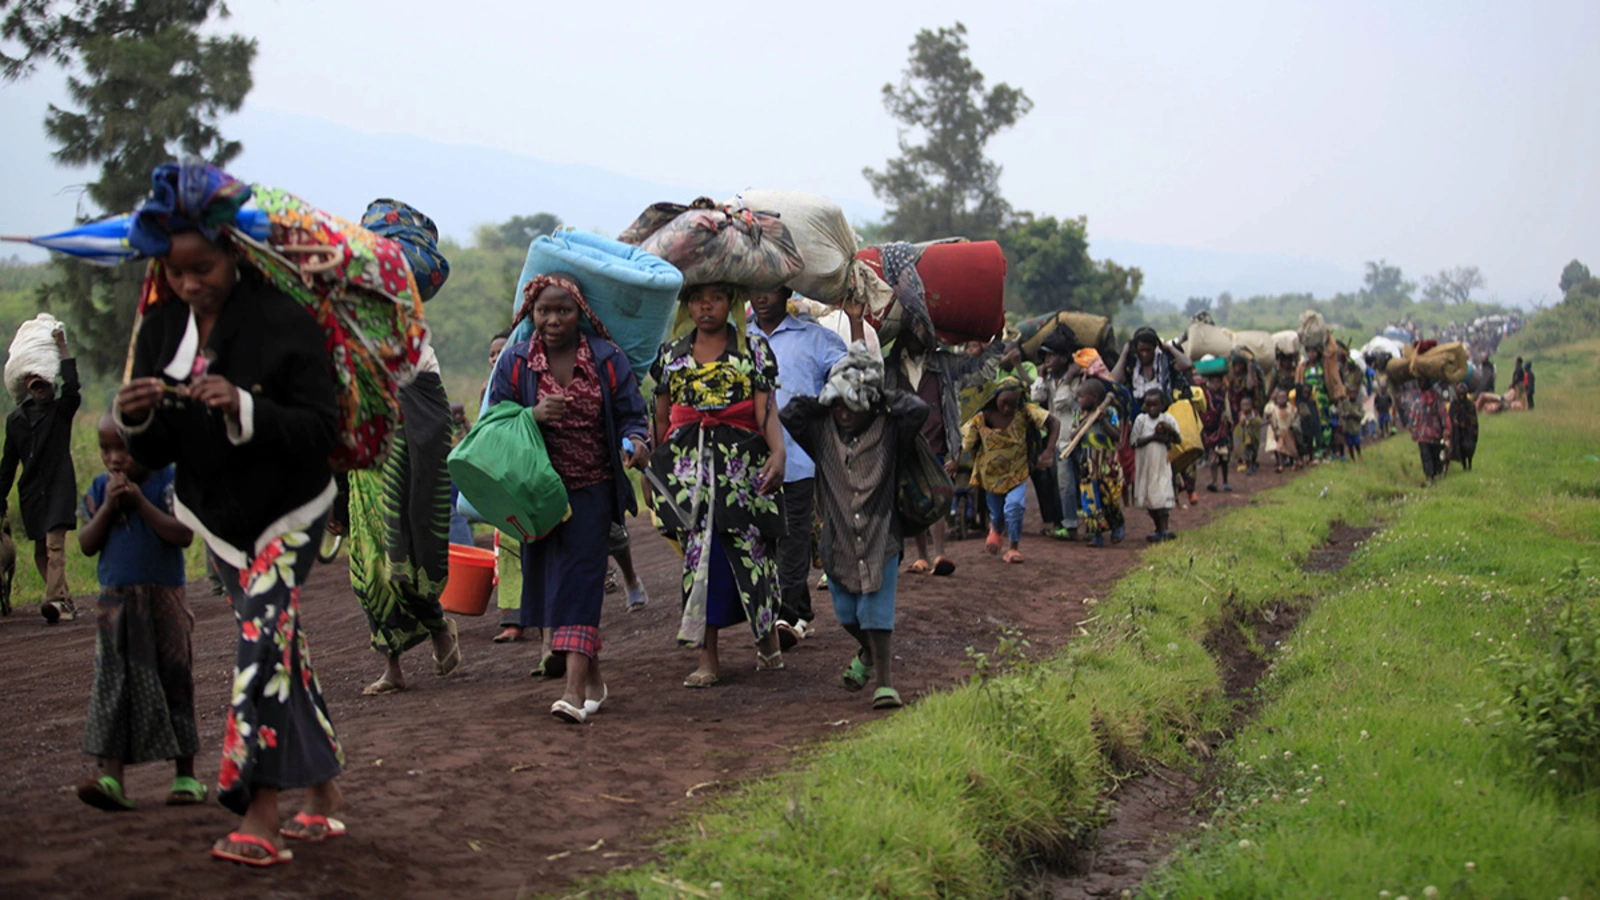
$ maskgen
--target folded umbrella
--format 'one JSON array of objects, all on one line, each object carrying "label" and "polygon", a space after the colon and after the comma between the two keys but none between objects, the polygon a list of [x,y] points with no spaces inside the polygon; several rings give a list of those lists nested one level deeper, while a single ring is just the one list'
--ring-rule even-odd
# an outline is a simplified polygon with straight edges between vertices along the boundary
[{"label": "folded umbrella", "polygon": [[[137,259],[139,255],[130,245],[128,239],[133,219],[130,213],[83,224],[54,234],[39,236],[0,236],[0,241],[27,243],[49,250],[69,255],[95,265],[112,266]],[[238,229],[260,241],[265,241],[270,234],[271,222],[266,214],[252,205],[247,205],[239,210],[234,223]]]}]

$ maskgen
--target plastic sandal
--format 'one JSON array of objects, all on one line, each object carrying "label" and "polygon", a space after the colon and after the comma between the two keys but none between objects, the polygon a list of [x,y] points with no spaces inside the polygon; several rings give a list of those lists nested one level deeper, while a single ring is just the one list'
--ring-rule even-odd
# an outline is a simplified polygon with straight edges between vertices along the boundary
[{"label": "plastic sandal", "polygon": [[442,660],[436,654],[434,658],[437,677],[447,677],[457,671],[461,665],[462,659],[457,625],[454,619],[445,619],[447,630],[451,640],[450,649]]},{"label": "plastic sandal", "polygon": [[714,673],[697,671],[689,675],[682,684],[685,688],[700,689],[708,688],[720,682],[719,674]]},{"label": "plastic sandal", "polygon": [[900,708],[904,705],[900,695],[893,687],[878,687],[873,696],[872,705],[873,709],[879,710]]},{"label": "plastic sandal", "polygon": [[582,724],[586,722],[587,715],[584,709],[573,705],[564,700],[559,699],[551,706],[551,714],[556,718],[570,724]]},{"label": "plastic sandal", "polygon": [[782,649],[770,655],[764,654],[758,650],[757,657],[756,671],[776,671],[785,669],[785,664],[782,658]]},{"label": "plastic sandal", "polygon": [[172,806],[196,805],[205,803],[208,796],[208,787],[192,777],[186,776],[178,776],[173,781],[165,805]]},{"label": "plastic sandal", "polygon": [[253,857],[234,851],[224,850],[214,844],[210,852],[212,858],[258,868],[264,868],[293,861],[293,853],[287,849],[279,850],[270,841],[252,834],[236,831],[228,834],[224,841],[229,844],[254,846],[268,853],[267,857]]},{"label": "plastic sandal", "polygon": [[947,577],[953,574],[956,569],[956,564],[946,556],[939,556],[934,560],[933,574],[936,576]]},{"label": "plastic sandal", "polygon": [[506,643],[522,641],[522,629],[517,626],[507,626],[497,635],[491,641],[495,643]]},{"label": "plastic sandal", "polygon": [[853,656],[850,663],[841,676],[841,684],[847,690],[853,692],[862,690],[868,682],[871,672],[870,668],[865,664],[858,654]]},{"label": "plastic sandal", "polygon": [[602,696],[598,699],[586,699],[583,704],[583,709],[586,716],[592,716],[599,712],[603,704],[609,697],[609,691],[608,686],[603,683],[602,688]]},{"label": "plastic sandal", "polygon": [[1020,551],[1013,549],[1007,549],[1002,557],[1002,561],[1008,564],[1021,564],[1025,561]]},{"label": "plastic sandal", "polygon": [[988,553],[992,555],[996,555],[1000,552],[1003,541],[999,533],[992,530],[990,530],[986,539],[985,548]]},{"label": "plastic sandal", "polygon": [[303,811],[296,814],[291,821],[291,824],[300,826],[300,830],[291,831],[287,826],[280,829],[280,834],[287,838],[315,843],[332,838],[346,835],[347,831],[346,826],[340,820],[327,816],[310,814]]},{"label": "plastic sandal", "polygon": [[85,803],[100,810],[112,812],[126,811],[135,809],[135,803],[127,798],[119,782],[108,774],[95,779],[88,780],[77,787],[77,797]]},{"label": "plastic sandal", "polygon": [[920,575],[927,574],[932,571],[932,567],[926,559],[917,559],[906,570],[908,574],[913,574]]}]

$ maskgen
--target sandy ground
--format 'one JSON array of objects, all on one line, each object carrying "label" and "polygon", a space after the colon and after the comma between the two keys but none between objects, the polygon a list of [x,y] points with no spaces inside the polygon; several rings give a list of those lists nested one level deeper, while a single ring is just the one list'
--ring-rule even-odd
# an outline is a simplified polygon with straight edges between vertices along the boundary
[{"label": "sandy ground", "polygon": [[[362,698],[359,691],[382,671],[341,563],[318,568],[303,594],[303,623],[349,766],[341,779],[350,835],[321,844],[296,844],[293,863],[261,872],[210,860],[206,849],[236,821],[220,807],[167,808],[161,805],[172,771],[162,763],[131,768],[126,787],[140,809],[111,815],[78,803],[71,790],[93,767],[80,750],[84,712],[93,674],[93,618],[47,628],[31,607],[0,621],[0,895],[16,898],[211,898],[223,896],[457,898],[558,890],[576,876],[647,861],[664,829],[714,793],[742,779],[781,770],[802,746],[891,713],[872,712],[868,694],[847,694],[836,682],[854,644],[835,623],[826,592],[814,592],[817,634],[786,655],[786,671],[756,674],[753,648],[724,640],[724,682],[710,690],[686,691],[680,682],[694,667],[694,654],[675,648],[679,560],[646,524],[634,526],[636,560],[653,600],[643,612],[625,613],[621,594],[607,596],[603,659],[611,696],[603,711],[585,726],[564,725],[547,714],[558,684],[528,678],[539,648],[533,643],[493,645],[494,616],[460,620],[465,663],[455,677],[437,680],[425,645],[406,657],[409,691],[388,697]],[[952,544],[955,577],[902,577],[896,638],[897,685],[908,702],[964,678],[964,647],[990,647],[1000,627],[1018,626],[1040,652],[1067,642],[1084,614],[1083,598],[1098,596],[1137,561],[1149,528],[1145,513],[1130,510],[1129,541],[1104,550],[1039,538],[1036,505],[1031,499],[1022,566],[1007,566],[984,554],[980,539]],[[198,776],[214,784],[236,629],[226,601],[211,597],[203,584],[189,592],[195,616],[195,672],[202,743]],[[1284,481],[1264,469],[1229,494],[1202,494],[1198,508],[1173,513],[1178,533],[1202,525],[1216,509],[1248,503],[1251,493]],[[298,807],[292,792],[283,798],[285,816]]]}]

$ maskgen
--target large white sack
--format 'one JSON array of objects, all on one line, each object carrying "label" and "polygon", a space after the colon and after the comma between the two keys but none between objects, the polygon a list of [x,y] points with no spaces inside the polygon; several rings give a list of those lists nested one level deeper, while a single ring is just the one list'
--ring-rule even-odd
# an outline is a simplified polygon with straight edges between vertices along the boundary
[{"label": "large white sack", "polygon": [[1284,356],[1298,356],[1300,349],[1300,342],[1298,332],[1291,330],[1286,330],[1273,333],[1272,337],[1275,355]]},{"label": "large white sack", "polygon": [[10,346],[4,373],[5,386],[18,404],[26,398],[26,383],[29,377],[35,375],[54,381],[59,375],[60,355],[53,338],[54,331],[60,326],[60,322],[48,313],[39,313],[36,318],[25,322],[20,326]]},{"label": "large white sack", "polygon": [[836,305],[847,299],[850,288],[850,268],[858,248],[854,231],[841,208],[828,198],[807,192],[779,190],[745,190],[730,202],[753,210],[776,212],[789,231],[802,256],[803,266],[801,273],[790,280],[787,285],[801,295]]},{"label": "large white sack", "polygon": [[[818,324],[838,334],[848,346],[851,342],[851,327],[849,319],[843,310],[812,299],[801,297],[791,301],[791,306],[798,312],[802,312],[816,319]],[[877,330],[869,323],[863,322],[863,339],[871,352],[881,355],[881,346]]]},{"label": "large white sack", "polygon": [[1378,351],[1392,357],[1401,357],[1407,345],[1394,339],[1379,335],[1371,339],[1361,349],[1362,355],[1369,355],[1374,351]]},{"label": "large white sack", "polygon": [[1184,349],[1186,353],[1193,361],[1207,355],[1226,357],[1232,353],[1235,345],[1235,333],[1228,329],[1204,322],[1190,322],[1187,340]]},{"label": "large white sack", "polygon": [[1273,337],[1269,332],[1253,330],[1249,331],[1239,331],[1234,334],[1235,347],[1248,350],[1257,361],[1270,364],[1274,349]]}]

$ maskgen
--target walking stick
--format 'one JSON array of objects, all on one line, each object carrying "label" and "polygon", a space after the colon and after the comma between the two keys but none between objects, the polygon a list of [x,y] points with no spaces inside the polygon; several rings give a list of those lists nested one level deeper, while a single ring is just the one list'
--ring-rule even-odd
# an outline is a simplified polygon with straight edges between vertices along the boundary
[{"label": "walking stick", "polygon": [[1058,459],[1066,459],[1086,435],[1088,430],[1110,405],[1114,397],[1108,394],[1085,422],[1081,425],[1068,444],[1058,455]]}]

